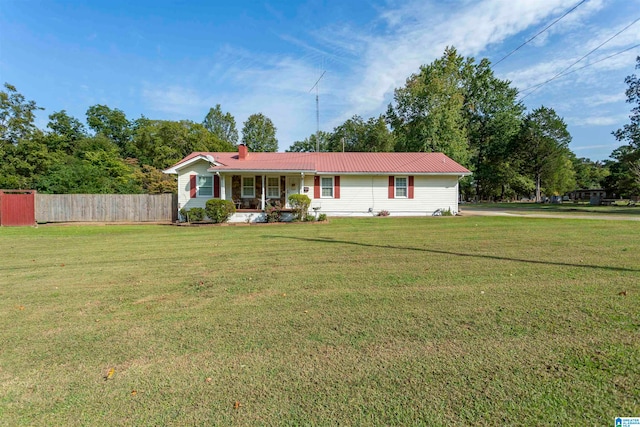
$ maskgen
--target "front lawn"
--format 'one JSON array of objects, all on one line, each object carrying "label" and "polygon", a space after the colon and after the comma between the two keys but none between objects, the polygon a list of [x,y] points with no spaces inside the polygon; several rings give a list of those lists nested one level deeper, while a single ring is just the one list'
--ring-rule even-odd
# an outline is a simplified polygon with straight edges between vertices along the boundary
[{"label": "front lawn", "polygon": [[612,425],[614,417],[640,415],[640,222],[487,217],[388,218],[333,219],[327,224],[227,227],[113,226],[46,226],[38,228],[0,228],[0,425],[458,425]]}]

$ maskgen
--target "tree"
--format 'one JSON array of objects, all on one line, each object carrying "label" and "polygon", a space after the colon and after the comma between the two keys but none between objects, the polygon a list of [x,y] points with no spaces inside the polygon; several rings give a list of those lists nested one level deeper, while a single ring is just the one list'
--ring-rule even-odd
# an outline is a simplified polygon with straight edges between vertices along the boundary
[{"label": "tree", "polygon": [[244,123],[243,130],[242,143],[246,145],[250,151],[257,152],[276,152],[278,149],[278,142],[276,138],[276,129],[272,121],[261,113],[250,115]]},{"label": "tree", "polygon": [[384,152],[393,151],[395,141],[385,122],[385,118],[382,115],[377,118],[370,118],[365,122],[360,116],[356,115],[334,129],[333,134],[329,137],[328,146],[328,151],[367,152]]},{"label": "tree", "polygon": [[112,109],[105,105],[95,105],[88,108],[86,113],[88,126],[97,134],[105,136],[115,143],[122,155],[128,155],[128,144],[132,135],[131,122],[127,119],[125,114],[122,110],[116,109]]},{"label": "tree", "polygon": [[599,161],[592,161],[587,158],[578,158],[574,155],[572,159],[573,168],[575,172],[576,188],[579,189],[595,189],[603,187],[605,178],[610,174],[608,166]]},{"label": "tree", "polygon": [[234,146],[236,146],[238,142],[238,134],[234,117],[229,113],[223,113],[220,104],[217,104],[215,108],[211,108],[205,118],[202,125],[222,141],[224,141]]},{"label": "tree", "polygon": [[[634,74],[626,77],[625,82],[629,86],[625,92],[628,100],[625,102],[636,105],[631,109],[630,123],[626,124],[622,128],[615,131],[613,133],[617,140],[626,144],[616,149],[610,156],[618,161],[610,166],[611,176],[606,180],[605,187],[608,192],[614,193],[619,196],[628,196],[640,194],[640,178],[638,168],[640,161],[640,78]],[[640,55],[636,59],[636,69],[640,69]]]},{"label": "tree", "polygon": [[407,80],[405,87],[396,89],[394,95],[394,105],[390,104],[387,113],[387,119],[396,138],[395,151],[407,151],[442,152],[463,165],[469,165],[470,153],[463,109],[465,98],[462,88],[465,76],[469,74],[470,60],[465,60],[456,52],[455,48],[447,48],[441,58],[428,65],[421,66],[418,74],[411,75]]},{"label": "tree", "polygon": [[511,149],[511,143],[518,134],[523,119],[524,105],[517,101],[518,91],[508,80],[500,80],[494,76],[489,60],[483,59],[476,65],[471,57],[468,62],[464,75],[463,88],[465,96],[463,111],[465,118],[471,154],[470,166],[474,172],[475,190],[479,198],[486,199],[497,196],[504,197],[516,187],[523,188],[524,181],[516,170]]},{"label": "tree", "polygon": [[129,151],[131,156],[137,158],[142,165],[148,165],[156,168],[163,169],[173,164],[194,151],[232,151],[233,147],[230,143],[220,140],[201,124],[186,120],[179,121],[151,120],[143,117],[137,120],[134,125],[135,129]]},{"label": "tree", "polygon": [[4,85],[6,91],[0,91],[0,151],[6,145],[17,145],[20,139],[29,137],[36,129],[34,122],[35,118],[35,111],[44,109],[37,106],[35,101],[26,101],[24,96],[16,91],[16,87],[6,82]]},{"label": "tree", "polygon": [[325,152],[329,151],[329,138],[331,137],[331,133],[323,131],[320,131],[313,134],[301,141],[295,141],[286,152],[316,152],[318,147],[320,152]]},{"label": "tree", "polygon": [[65,156],[50,167],[45,175],[41,176],[35,183],[35,188],[44,193],[64,193],[115,194],[142,193],[142,187],[134,176],[135,168],[128,164],[120,157],[118,147],[103,135],[85,138],[80,141],[74,155]]},{"label": "tree", "polygon": [[562,118],[558,116],[553,109],[542,106],[527,114],[517,141],[521,161],[520,166],[521,171],[535,181],[535,201],[541,201],[541,193],[543,186],[548,194],[554,193],[560,194],[571,189],[575,184],[575,176],[570,159],[570,152],[568,148],[571,137]]},{"label": "tree", "polygon": [[63,151],[69,155],[74,151],[76,142],[81,139],[87,137],[86,130],[83,124],[77,119],[68,115],[64,109],[49,115],[49,122],[47,126],[50,130],[48,137],[48,145],[50,150],[55,151]]}]

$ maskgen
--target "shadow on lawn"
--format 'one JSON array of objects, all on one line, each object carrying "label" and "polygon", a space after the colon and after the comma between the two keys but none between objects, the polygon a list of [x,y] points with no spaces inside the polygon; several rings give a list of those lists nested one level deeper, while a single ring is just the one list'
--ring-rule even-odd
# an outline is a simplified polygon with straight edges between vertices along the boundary
[{"label": "shadow on lawn", "polygon": [[387,249],[394,249],[414,251],[458,256],[463,257],[470,257],[520,262],[534,264],[550,265],[570,267],[575,267],[604,270],[627,272],[640,272],[640,269],[621,267],[604,266],[547,261],[522,259],[491,255],[463,253],[457,252],[433,249],[388,245],[382,245],[358,242],[330,239],[332,238],[310,238],[290,236],[273,235],[263,237],[277,238],[281,238],[312,242],[342,244]]}]

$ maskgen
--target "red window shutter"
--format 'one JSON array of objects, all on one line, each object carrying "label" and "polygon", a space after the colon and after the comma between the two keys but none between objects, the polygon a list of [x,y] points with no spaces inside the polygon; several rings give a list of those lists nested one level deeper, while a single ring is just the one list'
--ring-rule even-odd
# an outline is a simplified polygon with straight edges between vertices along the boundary
[{"label": "red window shutter", "polygon": [[408,179],[408,197],[409,199],[413,199],[414,197],[414,176],[409,176]]},{"label": "red window shutter", "polygon": [[394,199],[395,191],[395,183],[394,176],[389,176],[388,185],[388,198],[392,199],[393,197]]},{"label": "red window shutter", "polygon": [[190,198],[195,198],[197,194],[196,177],[198,176],[194,175],[190,175]]},{"label": "red window shutter", "polygon": [[218,175],[214,175],[213,183],[214,189],[213,187],[213,192],[214,198],[220,198],[220,178]]},{"label": "red window shutter", "polygon": [[320,177],[318,176],[314,176],[314,198],[316,199],[320,198]]},{"label": "red window shutter", "polygon": [[340,176],[335,176],[334,179],[334,198],[339,199],[340,197]]}]

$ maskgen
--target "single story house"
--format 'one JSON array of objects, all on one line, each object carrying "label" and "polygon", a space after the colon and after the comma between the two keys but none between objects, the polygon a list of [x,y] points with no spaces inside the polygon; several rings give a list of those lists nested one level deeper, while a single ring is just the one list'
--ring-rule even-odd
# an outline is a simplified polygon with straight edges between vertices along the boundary
[{"label": "single story house", "polygon": [[237,211],[230,222],[263,221],[265,207],[277,201],[286,208],[290,194],[306,194],[311,200],[311,213],[324,213],[328,216],[373,216],[384,210],[395,216],[429,216],[439,209],[458,213],[458,180],[472,173],[442,153],[377,153],[349,152],[343,153],[249,152],[245,145],[239,145],[238,152],[194,152],[163,172],[178,175],[178,208],[205,207],[206,201],[212,198],[231,200],[236,204]]}]

